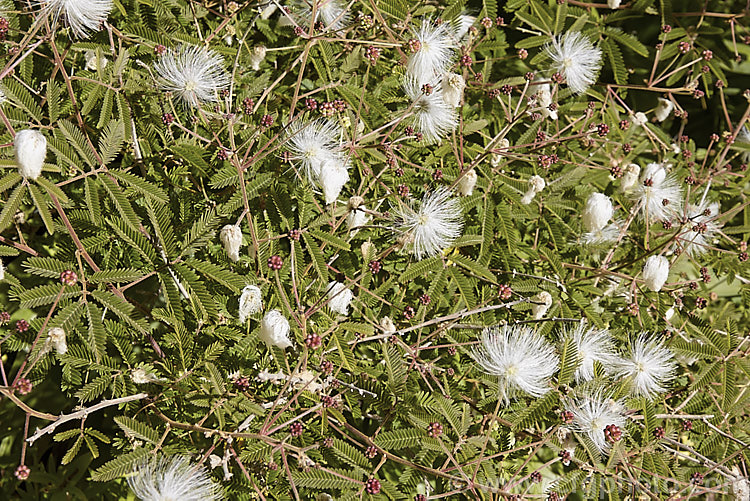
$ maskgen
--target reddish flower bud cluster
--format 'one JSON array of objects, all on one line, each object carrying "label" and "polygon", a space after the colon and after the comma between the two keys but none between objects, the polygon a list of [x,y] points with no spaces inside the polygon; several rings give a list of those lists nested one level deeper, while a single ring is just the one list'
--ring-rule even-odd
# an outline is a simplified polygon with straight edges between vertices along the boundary
[{"label": "reddish flower bud cluster", "polygon": [[435,422],[428,424],[427,431],[427,433],[429,437],[435,438],[443,434],[443,428],[442,424]]},{"label": "reddish flower bud cluster", "polygon": [[269,258],[267,263],[269,268],[273,270],[279,270],[282,268],[283,264],[283,260],[280,256],[276,255],[274,255]]},{"label": "reddish flower bud cluster", "polygon": [[289,428],[289,432],[292,437],[297,437],[301,436],[304,427],[303,427],[302,423],[298,422],[295,422],[290,424]]},{"label": "reddish flower bud cluster", "polygon": [[614,424],[610,424],[605,427],[604,432],[605,437],[608,442],[614,443],[620,440],[622,436],[622,432],[620,428]]},{"label": "reddish flower bud cluster", "polygon": [[308,333],[305,339],[305,343],[309,349],[315,349],[319,348],[322,344],[322,340],[321,336],[317,333]]},{"label": "reddish flower bud cluster", "polygon": [[74,286],[77,282],[77,275],[74,271],[70,270],[66,270],[61,273],[60,278],[61,283],[67,286]]}]

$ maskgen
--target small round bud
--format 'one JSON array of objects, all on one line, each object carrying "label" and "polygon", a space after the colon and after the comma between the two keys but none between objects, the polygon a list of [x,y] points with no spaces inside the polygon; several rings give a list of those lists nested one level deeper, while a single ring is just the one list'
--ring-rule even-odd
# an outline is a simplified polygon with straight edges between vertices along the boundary
[{"label": "small round bud", "polygon": [[74,271],[70,270],[66,270],[61,273],[60,278],[60,282],[64,285],[69,286],[74,286],[77,282],[77,275]]}]

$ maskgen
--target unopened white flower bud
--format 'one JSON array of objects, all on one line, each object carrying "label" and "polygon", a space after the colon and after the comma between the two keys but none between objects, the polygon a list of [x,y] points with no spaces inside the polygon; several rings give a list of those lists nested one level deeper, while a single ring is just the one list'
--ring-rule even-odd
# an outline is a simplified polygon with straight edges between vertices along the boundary
[{"label": "unopened white flower bud", "polygon": [[674,103],[670,100],[662,98],[658,98],[658,102],[657,106],[654,110],[654,115],[657,121],[662,122],[667,119],[670,115],[674,108]]},{"label": "unopened white flower bud", "polygon": [[323,161],[318,178],[319,184],[323,192],[325,198],[326,204],[330,204],[337,200],[344,185],[348,182],[349,178],[348,170],[346,169],[346,165],[337,159],[332,159]]},{"label": "unopened white flower bud", "polygon": [[620,4],[621,4],[621,0],[608,0],[607,3],[609,8],[611,9],[615,9],[619,8]]},{"label": "unopened white flower bud", "polygon": [[142,367],[138,367],[131,372],[131,380],[136,384],[145,384],[155,382],[159,380],[158,378],[145,368]]},{"label": "unopened white flower bud", "polygon": [[84,53],[86,64],[86,69],[90,71],[96,71],[100,69],[104,69],[108,63],[107,58],[103,56],[99,57],[96,51],[92,50],[88,50]]},{"label": "unopened white flower bud", "polygon": [[529,181],[529,188],[522,198],[521,203],[525,205],[529,205],[537,194],[542,191],[546,187],[546,183],[543,178],[535,174]]},{"label": "unopened white flower bud", "polygon": [[55,349],[58,354],[64,354],[67,352],[66,333],[62,328],[58,327],[54,327],[49,330],[48,333],[47,341],[51,347]]},{"label": "unopened white flower bud", "polygon": [[538,294],[532,298],[533,303],[531,305],[531,309],[534,319],[538,320],[544,317],[544,316],[552,305],[552,298],[551,294],[546,291],[543,291]]},{"label": "unopened white flower bud", "polygon": [[442,90],[443,101],[449,106],[454,107],[459,107],[464,95],[464,91],[466,84],[462,75],[454,73],[446,73],[443,79]]},{"label": "unopened white flower bud", "polygon": [[19,173],[25,178],[34,180],[38,178],[41,173],[47,150],[47,140],[41,132],[31,129],[27,129],[18,132],[15,137],[14,142],[16,159],[18,164]]},{"label": "unopened white flower bud", "polygon": [[382,318],[380,322],[380,326],[383,330],[385,334],[392,334],[396,332],[396,328],[391,318],[387,316]]},{"label": "unopened white flower bud", "polygon": [[244,324],[249,316],[257,313],[262,310],[262,291],[256,285],[248,285],[243,288],[239,301],[239,317],[240,323]]},{"label": "unopened white flower bud", "polygon": [[5,269],[4,264],[2,260],[0,260],[0,280],[4,280],[5,274]]},{"label": "unopened white flower bud", "polygon": [[353,292],[342,283],[335,281],[331,281],[328,286],[328,305],[331,310],[342,315],[348,315],[348,308],[353,298]]},{"label": "unopened white flower bud", "polygon": [[[270,18],[270,17],[277,9],[277,4],[273,2],[269,2],[266,7],[261,8],[260,6],[259,9],[261,15],[260,17],[265,20]],[[282,16],[282,18],[284,17],[286,16]]]},{"label": "unopened white flower bud", "polygon": [[607,196],[601,193],[592,193],[587,200],[582,216],[584,228],[589,232],[599,232],[605,227],[614,214],[614,209],[611,199]]},{"label": "unopened white flower bud", "polygon": [[550,86],[548,83],[542,83],[537,86],[538,103],[541,109],[540,110],[543,117],[547,117],[553,120],[557,120],[558,116],[557,111],[549,107],[553,104]]},{"label": "unopened white flower bud", "polygon": [[360,227],[365,226],[369,219],[369,215],[365,212],[366,208],[364,205],[360,205],[358,209],[351,210],[347,216],[346,223],[347,221],[347,227],[349,231],[352,236],[358,232]]},{"label": "unopened white flower bud", "polygon": [[646,115],[642,112],[636,112],[635,114],[630,117],[632,123],[636,126],[644,126],[647,122],[648,120]]},{"label": "unopened white flower bud", "polygon": [[738,501],[746,501],[750,500],[750,482],[747,477],[744,476],[738,466],[734,466],[731,471],[735,476],[734,480],[731,485],[731,491],[733,498]]},{"label": "unopened white flower bud", "polygon": [[631,163],[626,167],[621,179],[620,184],[620,189],[622,192],[626,192],[633,188],[638,181],[640,175],[641,169],[639,165]]},{"label": "unopened white flower bud", "polygon": [[645,285],[651,290],[655,292],[660,291],[665,283],[666,283],[669,272],[669,262],[666,257],[654,255],[647,258],[642,272]]},{"label": "unopened white flower bud", "polygon": [[463,175],[457,184],[457,188],[458,192],[461,196],[471,196],[476,185],[478,177],[476,171],[473,169]]},{"label": "unopened white flower bud", "polygon": [[[503,153],[492,153],[490,160],[491,167],[497,167],[500,163],[503,157]],[[498,149],[503,150],[503,152],[507,152],[507,151],[510,146],[509,139],[504,138],[499,141]]]},{"label": "unopened white flower bud", "polygon": [[666,311],[665,315],[665,319],[668,323],[674,315],[675,311],[674,307],[671,307]]},{"label": "unopened white flower bud", "polygon": [[260,69],[260,65],[265,58],[267,50],[265,46],[261,45],[253,47],[250,57],[250,64],[252,70],[257,71]]},{"label": "unopened white flower bud", "polygon": [[375,255],[377,251],[375,246],[370,240],[366,240],[368,241],[363,242],[360,248],[361,254],[364,260],[369,262]]},{"label": "unopened white flower bud", "polygon": [[237,225],[225,225],[220,232],[220,239],[228,256],[233,262],[237,262],[239,259],[239,251],[242,245],[242,233],[240,227]]},{"label": "unopened white flower bud", "polygon": [[289,337],[290,331],[290,325],[287,319],[282,315],[280,311],[274,309],[267,312],[263,318],[259,335],[259,339],[264,342],[268,347],[275,346],[282,350],[293,345]]}]

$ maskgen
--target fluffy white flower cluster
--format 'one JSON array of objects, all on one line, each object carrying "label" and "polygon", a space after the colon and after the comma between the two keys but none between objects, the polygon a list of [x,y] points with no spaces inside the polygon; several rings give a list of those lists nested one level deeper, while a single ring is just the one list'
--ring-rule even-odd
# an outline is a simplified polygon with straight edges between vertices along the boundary
[{"label": "fluffy white flower cluster", "polygon": [[44,14],[51,17],[53,24],[57,23],[60,18],[64,17],[74,36],[78,38],[86,38],[90,32],[98,31],[102,23],[106,22],[112,7],[112,0],[47,0],[41,3]]},{"label": "fluffy white flower cluster", "polygon": [[634,200],[640,207],[640,217],[649,222],[668,220],[675,215],[682,209],[682,192],[678,181],[667,172],[667,166],[659,163],[649,163],[641,173],[640,181],[634,188],[632,196]]},{"label": "fluffy white flower cluster", "polygon": [[22,177],[29,179],[36,180],[41,174],[47,150],[47,141],[45,137],[41,132],[32,129],[28,129],[17,132],[14,140],[15,154],[19,172]]},{"label": "fluffy white flower cluster", "polygon": [[451,191],[446,188],[440,188],[434,192],[425,194],[419,207],[413,202],[402,204],[394,210],[396,224],[394,229],[399,235],[399,241],[406,247],[410,249],[418,260],[435,255],[451,245],[461,234],[463,226],[463,219],[461,206],[458,200],[451,197]]},{"label": "fluffy white flower cluster", "polygon": [[589,38],[579,32],[568,32],[561,36],[555,37],[546,48],[546,53],[552,60],[553,69],[563,75],[570,89],[577,94],[583,94],[589,86],[595,83],[597,74],[601,66],[601,50],[593,45]]},{"label": "fluffy white flower cluster", "polygon": [[311,1],[299,0],[294,2],[295,8],[295,17],[300,25],[306,29],[318,22],[322,22],[324,26],[331,30],[336,31],[343,29],[349,22],[350,16],[347,10],[347,2],[340,0],[317,0]]},{"label": "fluffy white flower cluster", "polygon": [[588,198],[582,214],[583,225],[586,231],[581,238],[585,244],[602,244],[614,242],[618,237],[620,230],[620,226],[619,222],[609,223],[614,214],[614,207],[611,199],[607,196],[601,193],[592,193]]},{"label": "fluffy white flower cluster", "polygon": [[544,337],[525,327],[519,326],[505,326],[498,328],[488,328],[483,331],[481,348],[474,348],[473,356],[485,372],[498,377],[499,397],[506,402],[518,394],[526,394],[536,397],[542,396],[551,389],[550,381],[558,367],[559,361],[554,348]]},{"label": "fluffy white flower cluster", "polygon": [[632,393],[637,396],[641,396],[652,399],[658,394],[666,391],[666,385],[674,376],[676,365],[672,352],[659,341],[649,338],[643,333],[633,343],[629,354],[625,357],[618,360],[614,365],[614,372],[616,377],[624,378],[628,383]]},{"label": "fluffy white flower cluster", "polygon": [[[293,345],[290,336],[291,328],[289,322],[278,309],[273,309],[266,312],[262,319],[260,324],[259,339],[265,343],[269,348],[275,346],[283,350]],[[263,308],[262,292],[260,288],[254,285],[247,285],[242,291],[239,301],[239,317],[240,323],[244,325],[250,316],[261,312]]]},{"label": "fluffy white flower cluster", "polygon": [[348,182],[350,165],[340,143],[341,130],[335,123],[322,119],[309,122],[295,124],[291,128],[286,141],[286,147],[290,155],[290,159],[298,163],[301,173],[311,184],[323,192],[326,204],[331,204],[338,198],[344,185]]},{"label": "fluffy white flower cluster", "polygon": [[417,132],[421,133],[427,142],[436,142],[452,132],[457,122],[456,108],[460,106],[463,99],[466,83],[462,75],[450,72],[460,40],[465,36],[475,19],[471,16],[461,15],[451,22],[437,22],[430,18],[423,18],[419,27],[412,31],[413,39],[409,42],[413,50],[407,61],[407,71],[403,86],[406,94],[412,102],[411,110],[414,115],[414,124]]},{"label": "fluffy white flower cluster", "polygon": [[[620,402],[615,402],[598,390],[591,391],[592,386],[598,388],[597,373],[615,380],[622,380],[633,396],[652,399],[664,391],[675,372],[676,366],[673,355],[662,343],[643,334],[633,341],[626,356],[618,354],[613,337],[607,329],[592,328],[580,323],[574,328],[563,331],[560,342],[575,348],[576,364],[575,379],[583,396],[570,402],[567,407],[574,417],[573,428],[588,435],[595,445],[603,452],[607,447],[603,428],[611,424],[622,427],[624,423],[624,408]],[[485,372],[498,378],[499,398],[507,403],[511,399],[526,395],[537,397],[544,395],[552,386],[552,379],[558,368],[559,359],[554,346],[541,335],[526,327],[515,325],[483,330],[480,346],[473,348],[473,357]]]},{"label": "fluffy white flower cluster", "polygon": [[692,256],[698,256],[706,252],[712,244],[714,238],[722,226],[718,219],[720,211],[718,202],[707,202],[705,200],[696,205],[688,205],[687,212],[687,231],[682,232],[678,238],[684,250]]},{"label": "fluffy white flower cluster", "polygon": [[159,85],[162,90],[171,92],[182,100],[184,106],[195,107],[202,103],[217,101],[219,92],[230,85],[230,75],[225,71],[223,58],[212,50],[194,46],[183,45],[176,50],[171,49],[161,56],[154,65],[154,70],[159,79]]},{"label": "fluffy white flower cluster", "polygon": [[565,409],[572,414],[573,420],[571,426],[573,430],[586,435],[601,453],[607,451],[610,445],[606,438],[605,430],[607,426],[613,425],[623,429],[625,425],[625,408],[621,400],[615,400],[609,395],[600,389],[588,394],[583,394],[567,403]]},{"label": "fluffy white flower cluster", "polygon": [[161,457],[157,459],[146,459],[135,465],[132,475],[127,478],[128,484],[136,496],[143,501],[179,500],[184,501],[216,501],[224,498],[221,487],[213,482],[206,468],[198,465],[192,465],[186,456],[177,455],[169,457]]}]

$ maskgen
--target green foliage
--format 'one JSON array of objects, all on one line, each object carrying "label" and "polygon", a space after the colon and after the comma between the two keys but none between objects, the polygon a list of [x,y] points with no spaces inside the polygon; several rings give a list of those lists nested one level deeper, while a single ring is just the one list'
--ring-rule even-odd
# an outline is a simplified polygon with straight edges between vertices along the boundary
[{"label": "green foliage", "polygon": [[[448,499],[551,498],[551,492],[574,499],[693,497],[730,497],[733,478],[749,471],[747,327],[750,323],[748,182],[744,173],[749,159],[747,6],[740,2],[635,0],[612,10],[601,3],[518,0],[328,2],[314,6],[324,24],[313,23],[304,1],[291,4],[287,13],[261,2],[116,1],[101,28],[76,39],[65,13],[54,19],[3,3],[0,120],[5,151],[0,159],[1,357],[0,491],[13,499],[132,499],[125,477],[150,458],[187,454],[232,499],[414,499],[419,493]],[[439,142],[419,137],[423,107],[405,95],[404,82],[423,18],[449,25],[450,69],[467,84]],[[497,390],[542,371],[532,355],[519,359],[496,352],[494,373],[486,374],[475,360],[483,328],[500,324],[537,332],[553,347],[559,362],[537,393],[518,385],[505,401]],[[179,88],[167,93],[153,65],[182,44],[206,47],[219,56],[232,85],[207,91],[198,107],[184,104]],[[460,235],[420,261],[414,254],[415,232],[399,217],[440,186],[448,189],[461,214]],[[318,118],[336,124],[339,149],[316,169],[345,158],[348,179],[331,205],[322,178],[304,165],[324,141],[298,155],[289,142]],[[577,95],[568,85],[577,56],[552,68],[553,37],[578,31],[601,52],[593,84]],[[674,363],[660,390],[637,396],[637,372],[654,368],[654,361],[623,365],[640,332],[663,344]],[[588,431],[579,414],[567,415],[577,398],[598,396],[607,410],[623,405],[621,439],[597,440],[607,421]],[[13,150],[17,133],[37,129],[48,141],[40,177],[25,177]],[[676,204],[648,178],[624,187],[632,163],[644,171],[651,162],[664,165],[681,191]],[[606,329],[616,351],[603,358],[563,333],[581,321],[584,328]],[[599,240],[583,211],[592,192],[609,196],[615,210]],[[670,273],[661,291],[650,288],[643,265],[651,255],[668,258]],[[266,314],[275,308],[289,323],[288,348],[270,338]],[[640,218],[642,192],[654,193],[666,217]],[[442,71],[419,91],[442,100],[450,85]],[[225,226],[238,226],[242,242],[236,260],[224,245]],[[583,382],[575,370],[589,362],[596,378]],[[441,223],[419,213],[415,226],[433,229]],[[338,27],[325,14],[347,5]],[[259,288],[261,307],[250,308],[251,285]],[[334,281],[352,294],[330,294]],[[658,117],[666,102],[675,108]],[[24,482],[22,464],[32,471]]]}]

